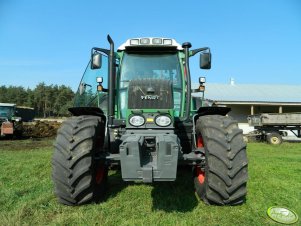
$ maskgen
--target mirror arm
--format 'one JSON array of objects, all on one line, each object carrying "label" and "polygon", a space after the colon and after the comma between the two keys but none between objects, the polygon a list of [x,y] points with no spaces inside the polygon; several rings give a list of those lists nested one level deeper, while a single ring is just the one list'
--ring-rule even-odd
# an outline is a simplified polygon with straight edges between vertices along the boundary
[{"label": "mirror arm", "polygon": [[208,47],[202,47],[204,48],[200,48],[193,50],[190,51],[190,56],[193,56],[199,52],[203,51],[208,50],[210,54],[210,48]]},{"label": "mirror arm", "polygon": [[101,52],[104,53],[109,56],[110,52],[110,50],[96,47],[93,47],[91,50],[91,57],[95,51]]}]

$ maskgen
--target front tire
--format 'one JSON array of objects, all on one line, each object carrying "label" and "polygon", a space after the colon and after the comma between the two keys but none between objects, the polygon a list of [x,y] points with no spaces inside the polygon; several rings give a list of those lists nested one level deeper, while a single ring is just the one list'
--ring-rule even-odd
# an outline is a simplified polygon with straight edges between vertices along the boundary
[{"label": "front tire", "polygon": [[52,176],[55,189],[55,193],[61,203],[72,206],[84,204],[93,201],[99,201],[103,198],[105,190],[108,171],[104,161],[102,161],[98,158],[104,144],[105,132],[105,125],[101,117],[94,116],[81,116],[77,117],[73,117],[65,121],[59,131],[55,143],[55,148],[52,160]]},{"label": "front tire", "polygon": [[243,140],[243,136],[242,131],[238,128],[237,123],[230,118],[225,116],[215,115],[201,116],[196,123],[196,132],[198,140],[198,146],[204,146],[205,152],[205,164],[202,166],[196,166],[194,172],[195,176],[194,180],[195,188],[197,195],[208,204],[221,205],[237,205],[243,203],[245,199],[247,191],[246,187],[248,176],[246,148],[246,144]]}]

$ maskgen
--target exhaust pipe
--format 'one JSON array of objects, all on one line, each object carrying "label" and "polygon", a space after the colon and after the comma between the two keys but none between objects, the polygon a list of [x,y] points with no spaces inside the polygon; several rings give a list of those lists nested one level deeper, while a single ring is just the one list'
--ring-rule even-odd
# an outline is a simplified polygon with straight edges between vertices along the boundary
[{"label": "exhaust pipe", "polygon": [[114,43],[110,35],[107,35],[107,39],[110,44],[109,61],[109,76],[108,85],[109,91],[108,110],[108,127],[113,127],[113,123],[115,108],[115,64],[114,47]]},{"label": "exhaust pipe", "polygon": [[191,98],[191,80],[190,76],[189,61],[189,49],[192,46],[190,42],[186,42],[182,44],[183,49],[184,47],[185,61],[185,68],[187,83],[187,88],[186,103],[186,107],[184,121],[187,122],[189,121],[190,117]]}]

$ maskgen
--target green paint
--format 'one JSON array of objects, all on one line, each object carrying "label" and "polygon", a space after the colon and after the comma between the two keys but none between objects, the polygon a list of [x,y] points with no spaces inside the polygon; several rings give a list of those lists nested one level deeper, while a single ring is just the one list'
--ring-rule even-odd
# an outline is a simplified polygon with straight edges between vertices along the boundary
[{"label": "green paint", "polygon": [[[121,52],[117,52],[114,54],[118,55],[119,63],[117,68],[116,69],[116,90],[120,90],[120,76],[122,61],[124,55],[124,51],[119,51]],[[120,108],[121,110],[120,103],[120,97],[119,99],[117,94],[116,93],[115,106],[115,114],[117,119],[121,119],[121,113]]]},{"label": "green paint", "polygon": [[[120,75],[122,68],[122,63],[125,51],[119,51],[114,53],[115,56],[118,62],[118,67],[116,67],[116,92],[117,90],[115,101],[115,117],[119,119],[124,118],[124,115],[122,118],[121,111],[121,102],[120,97],[118,94],[120,90]],[[184,63],[185,55],[183,51],[178,51],[178,57],[180,64],[179,64],[181,69],[180,69],[182,76],[181,75],[182,81],[181,80],[182,86],[181,104],[179,112],[173,111],[172,113],[173,117],[183,117],[185,113],[186,97],[186,81],[184,71],[185,71],[183,61]],[[196,111],[193,102],[192,104],[191,113],[193,113]],[[127,95],[127,91],[126,93],[126,102],[128,98]],[[128,114],[126,114],[126,117],[128,117]],[[192,99],[189,101],[193,101]],[[191,53],[190,56],[192,56]]]},{"label": "green paint", "polygon": [[180,112],[179,117],[183,117],[184,115],[185,104],[186,94],[186,83],[184,71],[184,65],[183,63],[185,59],[185,56],[184,52],[179,52],[178,55],[180,63],[181,70],[182,74],[182,93],[181,108]]}]

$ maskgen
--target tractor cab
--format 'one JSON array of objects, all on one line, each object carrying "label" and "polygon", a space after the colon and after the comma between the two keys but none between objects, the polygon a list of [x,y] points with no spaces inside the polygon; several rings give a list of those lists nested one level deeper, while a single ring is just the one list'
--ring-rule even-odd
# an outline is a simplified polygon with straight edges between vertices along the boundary
[{"label": "tractor cab", "polygon": [[10,120],[13,116],[15,112],[15,104],[1,103],[0,104],[0,120],[2,121],[6,120]]},{"label": "tractor cab", "polygon": [[[180,117],[181,111],[181,105],[183,93],[183,86],[181,60],[176,52],[154,52],[156,51],[147,52],[151,50],[147,49],[142,54],[134,50],[128,50],[122,54],[122,58],[120,70],[120,75],[118,84],[119,90],[119,98],[120,118],[126,118],[126,113],[131,107],[133,99],[129,98],[129,89],[137,89],[134,95],[137,95],[136,100],[141,101],[140,106],[137,102],[133,107],[137,108],[160,109],[165,109],[168,107],[173,110],[173,114]],[[141,84],[140,88],[138,88],[137,84]],[[166,87],[162,84],[166,83]],[[134,85],[137,88],[133,88]]]},{"label": "tractor cab", "polygon": [[[91,60],[88,64],[79,86],[75,101],[75,106],[79,107],[84,106],[98,107],[102,109],[107,116],[108,112],[108,108],[111,108],[111,117],[113,116],[115,120],[122,120],[129,124],[126,120],[132,115],[132,111],[140,109],[143,112],[147,112],[158,111],[167,112],[171,118],[171,122],[178,120],[187,120],[191,119],[191,103],[193,103],[191,96],[191,88],[189,70],[185,63],[189,57],[194,55],[198,52],[202,51],[201,60],[202,68],[207,69],[211,68],[211,56],[209,48],[198,49],[193,51],[188,51],[190,43],[182,46],[173,39],[167,38],[135,38],[128,40],[117,49],[113,56],[115,63],[110,66],[109,61],[109,50],[97,48],[92,48]],[[118,91],[111,96],[111,106],[109,106],[109,83]],[[109,80],[110,75],[109,71],[110,69],[114,79]],[[140,123],[147,122],[141,119]],[[151,118],[149,122],[155,122]],[[207,58],[203,58],[204,54]]]}]

